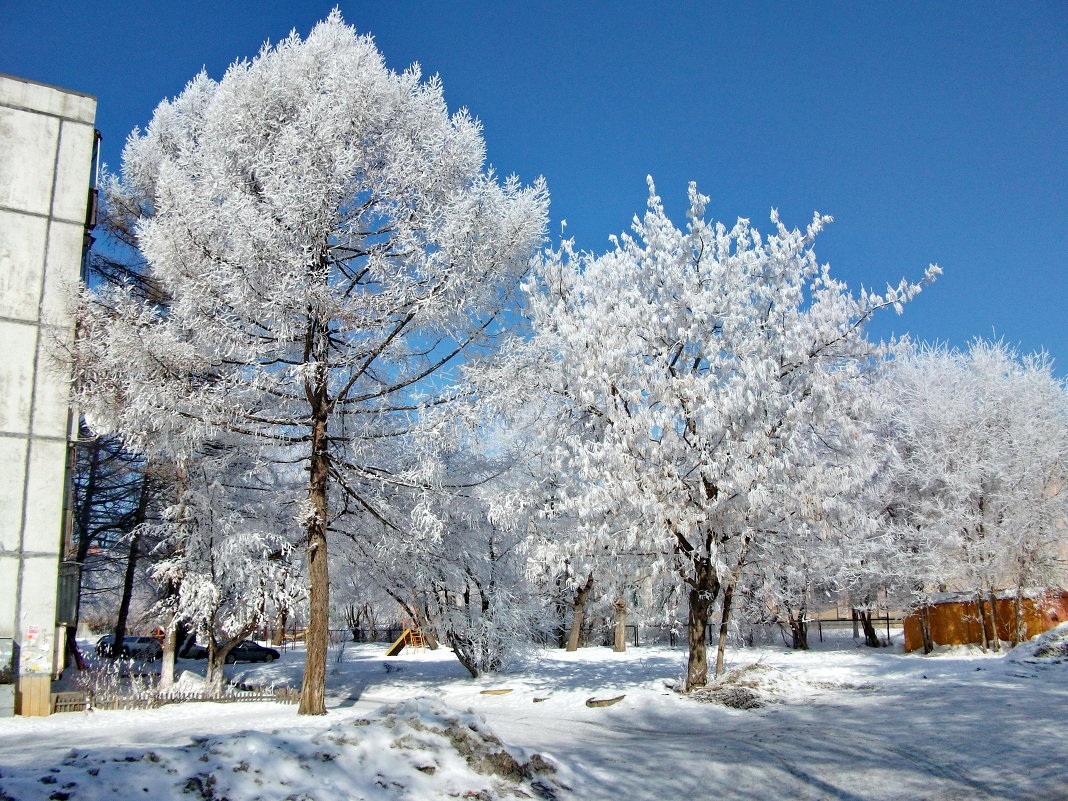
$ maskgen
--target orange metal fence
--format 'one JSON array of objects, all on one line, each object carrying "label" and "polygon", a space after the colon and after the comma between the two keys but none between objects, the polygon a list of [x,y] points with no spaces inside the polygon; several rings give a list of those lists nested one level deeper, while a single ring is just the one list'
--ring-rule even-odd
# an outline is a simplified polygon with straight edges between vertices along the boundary
[{"label": "orange metal fence", "polygon": [[[962,594],[960,598],[931,604],[911,611],[904,620],[905,650],[911,651],[923,648],[921,617],[926,616],[932,642],[936,645],[957,645],[983,642],[983,623],[976,597]],[[1021,628],[1021,639],[1027,639],[1050,629],[1068,620],[1068,590],[1050,590],[1038,597],[1021,597],[1019,612]],[[996,603],[997,629],[999,640],[1012,641],[1017,619],[1016,597],[999,597]],[[983,601],[989,615],[990,598],[984,598]]]}]

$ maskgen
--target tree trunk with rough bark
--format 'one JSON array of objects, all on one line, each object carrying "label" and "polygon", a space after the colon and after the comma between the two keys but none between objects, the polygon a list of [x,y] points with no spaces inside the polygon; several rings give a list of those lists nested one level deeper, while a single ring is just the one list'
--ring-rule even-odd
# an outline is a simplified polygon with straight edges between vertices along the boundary
[{"label": "tree trunk with rough bark", "polygon": [[930,606],[924,605],[918,610],[918,614],[921,636],[923,643],[924,654],[929,654],[933,652],[934,648],[933,638],[931,634],[930,615]]},{"label": "tree trunk with rough bark", "polygon": [[685,692],[706,685],[708,676],[707,649],[707,626],[710,612],[720,589],[717,575],[709,557],[705,556],[690,555],[693,571],[689,579],[687,634],[688,638],[688,654]]},{"label": "tree trunk with rough bark", "polygon": [[280,646],[284,644],[285,632],[288,619],[288,613],[286,609],[281,609],[278,613],[272,639],[272,645],[276,646]]},{"label": "tree trunk with rough bark", "polygon": [[791,648],[795,650],[809,650],[809,645],[807,637],[808,633],[808,623],[806,619],[806,610],[802,608],[795,613],[791,612],[788,614],[789,624],[791,632]]},{"label": "tree trunk with rough bark", "polygon": [[991,588],[989,591],[989,614],[992,649],[996,652],[1001,652],[1001,641],[1000,637],[997,604],[997,599],[995,590]]},{"label": "tree trunk with rough bark", "polygon": [[428,620],[422,624],[421,628],[427,647],[430,651],[436,651],[440,646],[440,641],[435,624],[432,621]]},{"label": "tree trunk with rough bark", "polygon": [[235,636],[220,642],[213,636],[209,637],[205,683],[206,689],[212,697],[221,697],[224,691],[225,681],[224,667],[233,648],[243,641],[254,629],[254,625],[250,625],[242,630]]},{"label": "tree trunk with rough bark", "polygon": [[626,651],[626,635],[627,605],[625,599],[620,597],[613,604],[614,615],[613,634],[613,651],[622,653]]},{"label": "tree trunk with rough bark", "polygon": [[325,702],[326,663],[329,644],[329,573],[327,537],[328,503],[327,496],[330,465],[328,435],[329,403],[327,373],[329,332],[313,312],[308,334],[306,360],[315,364],[314,375],[305,385],[312,417],[309,489],[309,501],[311,506],[306,523],[309,618],[306,637],[306,655],[300,703],[297,714],[321,715],[326,713]]},{"label": "tree trunk with rough bark", "polygon": [[1012,642],[1013,648],[1023,640],[1022,587],[1018,583],[1016,589],[1013,607],[1014,620]]},{"label": "tree trunk with rough bark", "polygon": [[572,606],[572,618],[566,645],[566,651],[570,652],[577,651],[580,641],[582,628],[585,617],[585,609],[587,601],[594,584],[594,578],[592,572],[585,583],[577,590]]},{"label": "tree trunk with rough bark", "polygon": [[[326,661],[329,644],[329,581],[326,524],[326,480],[327,472],[325,450],[312,459],[312,483],[310,497],[314,511],[309,522],[307,532],[307,562],[309,593],[309,619],[306,636],[306,656],[301,698],[298,714],[326,714],[325,696]],[[325,449],[325,420],[321,435],[322,445]]]},{"label": "tree trunk with rough bark", "polygon": [[861,623],[865,638],[865,646],[875,648],[881,647],[881,643],[876,632],[873,620],[873,612],[870,610],[859,610],[858,615]]}]

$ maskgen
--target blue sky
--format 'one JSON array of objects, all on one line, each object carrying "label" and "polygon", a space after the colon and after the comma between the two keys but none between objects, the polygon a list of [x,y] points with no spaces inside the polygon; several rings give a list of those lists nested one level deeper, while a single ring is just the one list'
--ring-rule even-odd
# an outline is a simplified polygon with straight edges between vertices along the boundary
[{"label": "blue sky", "polygon": [[[975,336],[1002,337],[1026,351],[1045,348],[1057,359],[1057,373],[1068,374],[1066,259],[1068,255],[1068,2],[1012,3],[640,3],[636,2],[438,3],[340,2],[346,21],[374,35],[389,64],[398,70],[417,60],[427,73],[440,72],[450,107],[466,106],[483,121],[490,159],[499,172],[549,180],[554,237],[563,218],[581,248],[599,251],[645,207],[647,173],[681,225],[689,180],[713,198],[708,213],[728,222],[745,215],[767,231],[769,208],[778,207],[787,225],[804,226],[816,209],[837,219],[817,241],[817,255],[854,288],[920,275],[929,262],[939,263],[946,273],[900,316],[887,315],[870,328],[877,338],[908,331],[918,338],[962,345]],[[203,65],[216,79],[235,58],[253,56],[265,40],[277,41],[294,28],[304,34],[333,7],[329,2],[106,3],[0,0],[0,71],[97,95],[104,160],[117,167],[123,139],[135,125],[144,125],[161,98],[175,95]]]}]

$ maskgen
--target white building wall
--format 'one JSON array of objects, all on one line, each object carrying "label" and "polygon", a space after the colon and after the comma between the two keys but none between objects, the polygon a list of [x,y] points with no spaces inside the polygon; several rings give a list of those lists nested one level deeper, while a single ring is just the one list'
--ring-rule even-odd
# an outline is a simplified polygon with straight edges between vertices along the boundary
[{"label": "white building wall", "polygon": [[0,682],[17,678],[24,713],[40,714],[40,697],[56,668],[56,586],[63,540],[67,447],[72,428],[67,389],[69,375],[53,357],[73,335],[73,321],[69,307],[80,273],[94,141],[95,99],[89,96],[0,74],[0,369]]}]

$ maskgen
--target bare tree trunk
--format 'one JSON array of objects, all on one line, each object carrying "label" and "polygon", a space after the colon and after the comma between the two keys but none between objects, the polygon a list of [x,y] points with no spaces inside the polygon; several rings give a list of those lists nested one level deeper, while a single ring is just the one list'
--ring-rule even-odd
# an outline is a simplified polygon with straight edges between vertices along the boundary
[{"label": "bare tree trunk", "polygon": [[225,675],[223,671],[223,667],[224,659],[219,657],[211,645],[209,645],[206,661],[205,690],[206,694],[210,697],[217,698],[222,696],[225,683]]},{"label": "bare tree trunk", "polygon": [[620,597],[613,603],[614,615],[614,623],[613,628],[614,636],[613,648],[614,652],[626,652],[626,635],[627,605],[624,598]]},{"label": "bare tree trunk", "polygon": [[567,640],[566,651],[572,652],[578,649],[585,616],[585,608],[588,597],[594,585],[594,578],[592,572],[583,586],[579,587],[572,605],[573,612],[571,624]]},{"label": "bare tree trunk", "polygon": [[[78,591],[75,603],[73,624],[66,627],[66,643],[64,663],[64,670],[73,659],[79,671],[86,669],[77,644],[77,630],[79,625],[84,565],[88,554],[92,539],[89,529],[94,496],[96,491],[97,475],[101,461],[101,447],[98,441],[89,442],[81,440],[73,445],[74,449],[88,446],[90,450],[90,459],[81,502],[73,516],[73,532],[76,539],[74,560],[78,567]],[[72,501],[76,495],[73,485],[74,466],[77,462],[77,452],[73,449],[70,469],[71,483],[70,492]],[[80,429],[79,438],[84,433]]]},{"label": "bare tree trunk", "polygon": [[126,633],[137,562],[139,554],[140,528],[135,528],[131,536],[124,577],[123,587],[114,631],[111,656],[117,657],[122,655],[123,643]]},{"label": "bare tree trunk", "polygon": [[1022,592],[1022,587],[1018,581],[1014,603],[1014,619],[1012,643],[1013,647],[1019,644],[1023,638]]},{"label": "bare tree trunk", "polygon": [[930,607],[926,605],[920,607],[918,614],[923,645],[924,653],[929,654],[933,652],[934,648],[930,625]]},{"label": "bare tree trunk", "polygon": [[364,619],[369,632],[369,642],[378,642],[378,630],[377,621],[373,607],[369,604],[365,604],[364,609]]},{"label": "bare tree trunk", "polygon": [[981,590],[976,590],[975,596],[975,600],[977,608],[981,639],[981,646],[984,651],[989,649],[991,642],[991,638],[987,626],[986,612]]},{"label": "bare tree trunk", "polygon": [[209,637],[205,686],[211,696],[216,697],[222,696],[225,684],[224,666],[227,662],[230,652],[252,632],[254,624],[242,630],[239,634],[220,643],[213,635]]},{"label": "bare tree trunk", "polygon": [[748,534],[743,540],[737,563],[724,590],[723,600],[721,606],[715,670],[716,677],[722,676],[725,666],[725,647],[729,629],[729,624],[732,608],[733,594],[743,571],[750,541]]},{"label": "bare tree trunk", "polygon": [[435,623],[428,619],[421,628],[428,649],[435,652],[440,646],[440,642]]},{"label": "bare tree trunk", "polygon": [[719,677],[723,674],[725,667],[725,648],[729,630],[729,624],[734,588],[734,584],[730,583],[725,587],[721,607],[718,637],[715,670],[715,676]]},{"label": "bare tree trunk", "polygon": [[102,460],[101,456],[102,446],[99,440],[88,441],[82,440],[76,445],[90,451],[89,462],[81,502],[76,512],[76,531],[77,535],[76,552],[76,561],[80,564],[84,564],[91,544],[92,537],[89,531],[97,483],[97,476]]},{"label": "bare tree trunk", "polygon": [[316,423],[313,439],[313,452],[311,486],[309,495],[314,511],[308,523],[307,534],[307,563],[309,587],[309,620],[306,636],[306,655],[301,698],[298,714],[326,714],[325,698],[326,661],[329,642],[329,579],[326,528],[326,498],[327,482],[326,427],[324,419]]},{"label": "bare tree trunk", "polygon": [[858,610],[858,615],[865,637],[865,643],[866,647],[877,648],[882,646],[874,626],[872,610]]},{"label": "bare tree trunk", "polygon": [[424,593],[420,605],[422,612],[422,620],[421,629],[428,649],[434,651],[438,649],[440,644],[436,626],[431,616],[430,605]]},{"label": "bare tree trunk", "polygon": [[735,586],[732,581],[724,590],[720,616],[715,669],[716,678],[721,676],[725,669],[725,648],[729,630],[729,623]]},{"label": "bare tree trunk", "polygon": [[125,570],[123,587],[113,639],[110,656],[116,658],[123,655],[124,638],[126,635],[127,623],[139,553],[141,526],[146,517],[149,491],[149,480],[147,474],[142,478],[142,485],[130,541],[130,546]]},{"label": "bare tree trunk", "polygon": [[688,655],[685,692],[706,685],[708,673],[707,654],[707,625],[710,611],[719,591],[719,582],[709,556],[690,555],[693,571],[690,584],[688,618]]},{"label": "bare tree trunk", "polygon": [[556,647],[563,649],[567,646],[568,628],[565,624],[569,605],[563,596],[565,590],[566,574],[562,573],[555,578],[556,591],[554,595],[553,607],[556,614],[556,619],[553,631]]},{"label": "bare tree trunk", "polygon": [[[75,512],[73,529],[76,537],[74,560],[78,566],[78,591],[75,605],[73,625],[67,627],[68,643],[65,652],[65,663],[73,657],[79,670],[84,670],[84,664],[77,646],[77,630],[80,620],[84,566],[93,539],[89,530],[93,505],[97,484],[97,477],[101,462],[102,447],[98,440],[90,442],[80,440],[74,447],[90,447],[90,456],[87,475],[80,504]],[[76,494],[73,485],[73,469],[71,469],[72,484],[70,491],[73,498]],[[76,450],[73,461],[77,462]],[[80,427],[79,438],[83,434]]]},{"label": "bare tree trunk", "polygon": [[330,467],[328,433],[329,402],[327,376],[329,333],[314,311],[311,316],[306,346],[305,360],[314,363],[314,377],[307,382],[305,388],[310,404],[312,417],[309,489],[309,501],[312,508],[306,524],[309,603],[309,618],[306,637],[306,654],[301,697],[298,714],[326,714],[325,699],[326,664],[329,645],[329,580],[327,534],[327,493]]},{"label": "bare tree trunk", "polygon": [[448,639],[451,647],[458,660],[465,669],[467,669],[472,678],[478,678],[480,675],[480,670],[472,652],[473,650],[472,645],[469,639],[460,635],[454,634],[449,634]]},{"label": "bare tree trunk", "polygon": [[[168,616],[164,639],[160,681],[160,686],[166,688],[171,686],[174,681],[175,658],[180,647],[184,645],[179,638],[179,627],[177,614],[173,611]],[[175,498],[177,510],[175,521],[176,527],[180,535],[178,541],[183,544],[178,547],[184,548],[186,528],[187,482],[186,467],[183,460],[178,460],[175,466],[174,479]],[[169,599],[177,598],[180,591],[180,579],[173,581],[169,580],[164,587]]]},{"label": "bare tree trunk", "polygon": [[809,650],[809,644],[807,639],[808,629],[808,624],[806,620],[806,610],[802,608],[795,613],[788,611],[788,616],[791,633],[791,647],[795,650]]},{"label": "bare tree trunk", "polygon": [[995,590],[992,587],[989,591],[989,599],[990,609],[989,613],[991,633],[992,633],[991,642],[994,652],[1001,652],[1001,638],[998,623],[997,599]]},{"label": "bare tree trunk", "polygon": [[276,621],[276,627],[273,634],[272,645],[279,646],[283,645],[288,617],[288,613],[286,609],[280,609]]}]

